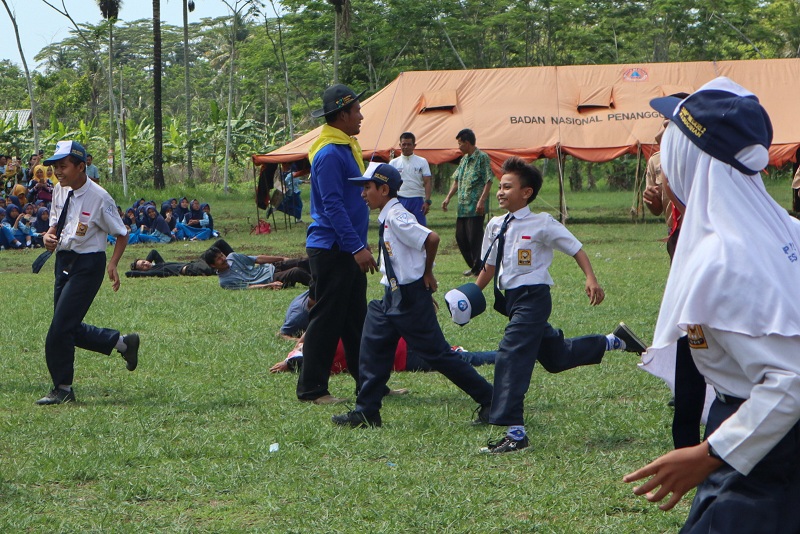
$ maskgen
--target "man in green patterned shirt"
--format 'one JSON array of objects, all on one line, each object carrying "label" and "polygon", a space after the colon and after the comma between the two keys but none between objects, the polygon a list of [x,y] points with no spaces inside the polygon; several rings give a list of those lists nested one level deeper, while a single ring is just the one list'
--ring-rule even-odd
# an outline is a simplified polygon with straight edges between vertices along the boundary
[{"label": "man in green patterned shirt", "polygon": [[470,268],[462,274],[466,276],[477,276],[482,268],[480,253],[483,236],[484,217],[488,209],[488,201],[493,176],[488,155],[476,148],[476,137],[472,129],[463,129],[457,135],[458,146],[463,155],[460,163],[453,176],[453,183],[441,206],[445,212],[454,193],[458,192],[458,205],[456,227],[456,240],[461,254]]}]

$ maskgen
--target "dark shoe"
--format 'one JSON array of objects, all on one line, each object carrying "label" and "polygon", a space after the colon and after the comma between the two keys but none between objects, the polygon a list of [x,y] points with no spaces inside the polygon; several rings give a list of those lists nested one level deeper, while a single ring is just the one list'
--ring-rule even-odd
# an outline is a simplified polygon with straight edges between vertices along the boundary
[{"label": "dark shoe", "polygon": [[489,416],[491,408],[491,405],[479,405],[475,410],[473,414],[474,418],[472,425],[476,426],[489,424]]},{"label": "dark shoe", "polygon": [[381,418],[379,413],[372,416],[368,416],[359,411],[354,410],[345,414],[332,416],[331,420],[334,424],[342,426],[349,426],[353,428],[381,427],[382,423]]},{"label": "dark shoe", "polygon": [[140,341],[138,333],[132,333],[124,336],[124,341],[127,347],[125,351],[120,354],[126,362],[126,367],[129,371],[133,371],[137,368],[138,362],[138,353]]},{"label": "dark shoe", "polygon": [[36,405],[53,405],[71,402],[76,402],[74,391],[72,389],[68,391],[58,388],[54,388],[44,397],[36,401]]},{"label": "dark shoe", "polygon": [[512,452],[516,452],[529,446],[529,441],[527,435],[520,440],[516,440],[508,436],[504,436],[501,440],[488,442],[487,446],[480,449],[480,453],[489,453],[494,454]]},{"label": "dark shoe", "polygon": [[647,348],[643,341],[640,340],[630,329],[624,322],[620,322],[613,332],[613,335],[617,337],[625,343],[625,352],[633,352],[641,355]]}]

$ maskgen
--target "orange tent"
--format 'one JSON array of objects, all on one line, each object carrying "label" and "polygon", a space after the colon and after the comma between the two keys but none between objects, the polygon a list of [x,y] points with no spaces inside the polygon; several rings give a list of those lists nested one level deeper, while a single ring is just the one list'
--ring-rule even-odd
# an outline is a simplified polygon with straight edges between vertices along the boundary
[{"label": "orange tent", "polygon": [[[490,156],[495,172],[508,156],[517,155],[529,161],[568,154],[585,161],[605,162],[626,154],[642,153],[647,157],[655,149],[654,138],[663,119],[648,104],[652,98],[682,92],[690,93],[718,75],[727,76],[757,94],[773,120],[774,138],[770,153],[770,165],[781,166],[795,159],[800,143],[800,105],[796,105],[800,79],[800,59],[769,60],[509,68],[479,70],[406,72],[362,103],[363,122],[359,139],[365,158],[374,158],[386,161],[398,153],[399,134],[409,130],[417,136],[416,153],[434,164],[453,161],[460,157],[454,137],[460,129],[469,128],[475,130],[478,147]],[[252,156],[256,165],[294,162],[305,159],[309,147],[319,134],[317,129],[268,154]]]}]

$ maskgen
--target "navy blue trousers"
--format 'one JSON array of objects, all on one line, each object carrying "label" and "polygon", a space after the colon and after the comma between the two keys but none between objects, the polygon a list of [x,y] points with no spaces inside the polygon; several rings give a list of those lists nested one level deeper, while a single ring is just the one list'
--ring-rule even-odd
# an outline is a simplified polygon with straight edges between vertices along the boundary
[{"label": "navy blue trousers", "polygon": [[46,339],[45,349],[46,361],[54,386],[73,384],[75,347],[110,355],[120,336],[120,331],[96,327],[82,322],[102,284],[105,273],[106,257],[104,252],[81,254],[65,251],[56,253],[54,296],[54,313]]},{"label": "navy blue trousers", "polygon": [[[800,423],[797,423],[777,445],[759,462],[747,476],[741,474],[726,464],[709,475],[698,488],[686,523],[680,532],[684,534],[775,533],[800,533],[800,513],[797,508],[800,491]],[[740,402],[723,403],[716,398],[711,407],[706,428],[706,437],[715,431],[724,421],[738,410]]]},{"label": "navy blue trousers", "polygon": [[307,248],[316,301],[315,305],[309,310],[309,321],[304,344],[304,361],[298,380],[296,393],[299,400],[312,400],[330,394],[328,390],[330,372],[339,338],[343,343],[348,371],[356,381],[358,391],[358,376],[359,350],[366,311],[366,275],[362,273],[352,254],[340,251],[315,248]]},{"label": "navy blue trousers", "polygon": [[550,373],[557,373],[580,366],[600,363],[605,353],[606,339],[605,335],[594,335],[565,339],[563,331],[553,328],[548,322],[552,307],[549,285],[531,285],[506,291],[507,308],[509,319],[504,336],[499,345],[495,364],[494,393],[489,421],[494,425],[524,425],[524,399],[529,387],[534,366],[537,361]]},{"label": "navy blue trousers", "polygon": [[361,359],[359,369],[361,388],[355,408],[368,416],[379,412],[393,366],[396,347],[401,335],[405,340],[409,351],[426,362],[432,369],[442,374],[481,405],[490,404],[492,397],[492,387],[474,368],[453,351],[445,339],[438,322],[430,291],[426,289],[422,280],[402,286],[402,301],[399,309],[390,307],[391,298],[389,288],[381,301],[374,300],[369,303],[361,341]]}]

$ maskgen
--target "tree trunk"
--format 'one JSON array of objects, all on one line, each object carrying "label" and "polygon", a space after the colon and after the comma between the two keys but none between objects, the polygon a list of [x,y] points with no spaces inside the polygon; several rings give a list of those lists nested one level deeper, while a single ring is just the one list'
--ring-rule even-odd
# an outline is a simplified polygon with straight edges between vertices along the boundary
[{"label": "tree trunk", "polygon": [[6,1],[7,0],[2,0],[4,6],[12,22],[19,51],[21,60],[23,65],[27,83],[27,88],[31,106],[31,121],[33,129],[34,143],[34,149],[37,154],[39,149],[38,128],[36,122],[36,104],[31,77],[23,51],[15,16],[11,11]]},{"label": "tree trunk", "polygon": [[234,11],[233,20],[233,24],[231,38],[231,51],[229,61],[230,68],[229,75],[228,100],[227,108],[226,137],[224,166],[223,189],[225,193],[229,193],[228,181],[229,183],[229,162],[231,146],[231,122],[233,95],[233,79],[235,64],[235,46],[237,27],[237,13]]},{"label": "tree trunk", "polygon": [[115,114],[113,92],[114,83],[113,76],[113,37],[114,19],[109,19],[109,39],[108,62],[108,71],[107,75],[108,79],[109,103],[109,140],[110,180],[114,182],[115,174],[115,137],[114,133],[115,125]]},{"label": "tree trunk", "polygon": [[161,77],[162,68],[161,55],[160,3],[160,0],[153,0],[153,16],[154,50],[153,56],[154,60],[154,152],[153,160],[154,164],[154,188],[161,191],[165,186],[163,168],[163,131]]},{"label": "tree trunk", "polygon": [[192,159],[193,145],[191,110],[190,85],[189,62],[188,27],[188,11],[187,0],[183,0],[183,17],[184,57],[184,84],[186,103],[186,132],[187,154],[187,184],[190,188],[194,186],[193,175],[193,163]]}]

